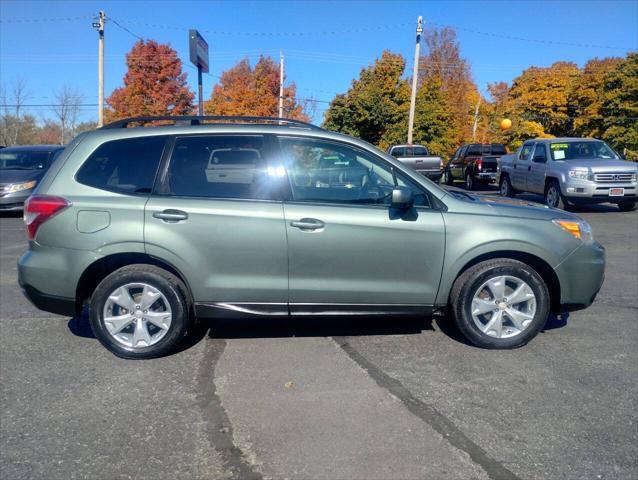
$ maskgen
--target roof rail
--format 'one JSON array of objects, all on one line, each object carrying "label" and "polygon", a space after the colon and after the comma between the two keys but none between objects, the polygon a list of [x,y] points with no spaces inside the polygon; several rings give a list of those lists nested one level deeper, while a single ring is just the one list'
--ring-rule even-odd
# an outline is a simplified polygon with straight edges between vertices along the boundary
[{"label": "roof rail", "polygon": [[291,119],[256,116],[143,116],[122,119],[110,123],[100,128],[107,129],[127,128],[130,124],[137,123],[142,124],[157,121],[173,121],[175,125],[202,125],[209,122],[230,123],[265,123],[307,128],[314,130],[323,130],[322,128],[307,122]]}]

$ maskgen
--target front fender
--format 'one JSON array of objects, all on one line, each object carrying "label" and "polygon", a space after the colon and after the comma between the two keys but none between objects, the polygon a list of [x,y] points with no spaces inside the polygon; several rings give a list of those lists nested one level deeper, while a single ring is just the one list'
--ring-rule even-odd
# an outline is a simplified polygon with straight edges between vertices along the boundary
[{"label": "front fender", "polygon": [[490,215],[479,215],[448,212],[443,215],[446,226],[446,245],[443,272],[436,300],[436,305],[446,305],[455,280],[466,267],[481,257],[494,257],[512,258],[518,254],[531,255],[543,261],[553,269],[582,244],[578,240],[568,237],[549,221],[542,219],[527,219],[522,222],[520,218]]}]

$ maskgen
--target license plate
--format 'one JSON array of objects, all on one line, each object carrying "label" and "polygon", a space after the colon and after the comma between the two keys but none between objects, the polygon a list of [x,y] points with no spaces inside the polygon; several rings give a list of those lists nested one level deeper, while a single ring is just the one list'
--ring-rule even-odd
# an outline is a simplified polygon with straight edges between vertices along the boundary
[{"label": "license plate", "polygon": [[610,188],[609,192],[609,196],[624,196],[624,188]]}]

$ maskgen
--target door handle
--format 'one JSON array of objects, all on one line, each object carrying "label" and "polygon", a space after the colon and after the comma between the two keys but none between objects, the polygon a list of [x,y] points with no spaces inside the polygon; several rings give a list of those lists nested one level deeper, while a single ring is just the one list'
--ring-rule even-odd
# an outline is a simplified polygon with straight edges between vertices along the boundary
[{"label": "door handle", "polygon": [[325,223],[320,220],[311,218],[303,218],[298,221],[290,221],[290,226],[298,228],[302,230],[316,230],[324,228]]},{"label": "door handle", "polygon": [[531,171],[531,166],[532,165],[528,166],[528,171]]},{"label": "door handle", "polygon": [[172,209],[167,209],[160,212],[155,212],[151,215],[155,218],[163,220],[163,221],[172,223],[182,221],[188,219],[188,214],[184,211]]}]

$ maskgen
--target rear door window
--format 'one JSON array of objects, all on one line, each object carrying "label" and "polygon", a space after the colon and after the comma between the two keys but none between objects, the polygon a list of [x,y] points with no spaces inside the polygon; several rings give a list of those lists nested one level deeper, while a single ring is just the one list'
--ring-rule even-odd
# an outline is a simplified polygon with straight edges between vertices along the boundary
[{"label": "rear door window", "polygon": [[104,190],[127,194],[149,194],[152,189],[155,177],[167,137],[163,136],[147,136],[141,137],[109,141],[102,144],[89,156],[76,175],[76,180],[83,184]]},{"label": "rear door window", "polygon": [[525,143],[522,147],[519,156],[519,160],[522,161],[526,161],[530,160],[530,157],[534,146],[533,142],[529,143]]},{"label": "rear door window", "polygon": [[275,199],[278,195],[284,173],[273,166],[269,165],[269,147],[266,137],[258,135],[211,135],[202,136],[178,137],[175,142],[165,182],[166,193],[176,196],[239,199]]}]

